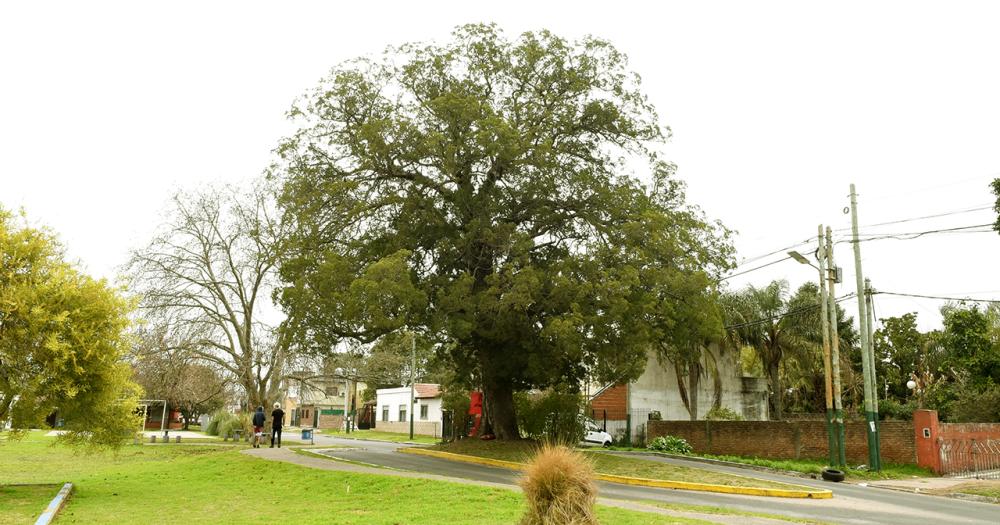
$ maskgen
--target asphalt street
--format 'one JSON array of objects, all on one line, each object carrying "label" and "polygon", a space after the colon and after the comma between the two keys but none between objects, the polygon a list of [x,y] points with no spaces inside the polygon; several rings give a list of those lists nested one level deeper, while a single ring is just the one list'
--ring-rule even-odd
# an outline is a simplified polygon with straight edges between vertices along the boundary
[{"label": "asphalt street", "polygon": [[[598,481],[600,497],[634,501],[652,501],[721,507],[848,524],[1000,524],[1000,506],[935,496],[915,494],[845,483],[835,483],[743,469],[653,456],[640,456],[644,459],[832,490],[835,496],[831,499],[820,500],[760,497],[631,486]],[[505,469],[452,461],[431,457],[399,453],[397,449],[413,445],[337,438],[316,434],[316,443],[353,447],[349,450],[331,450],[324,453],[334,458],[383,467],[486,482],[514,485],[519,473]]]}]

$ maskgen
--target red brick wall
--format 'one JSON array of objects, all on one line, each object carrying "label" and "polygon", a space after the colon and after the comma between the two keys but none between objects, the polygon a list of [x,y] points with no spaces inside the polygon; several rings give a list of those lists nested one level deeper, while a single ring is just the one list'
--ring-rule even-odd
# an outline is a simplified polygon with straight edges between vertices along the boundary
[{"label": "red brick wall", "polygon": [[625,419],[627,389],[626,384],[612,386],[606,389],[598,395],[593,398],[591,405],[595,419],[603,417],[603,411],[607,411],[607,418],[613,420]]},{"label": "red brick wall", "polygon": [[964,439],[973,440],[1000,439],[1000,423],[939,423],[939,437],[943,439]]},{"label": "red brick wall", "polygon": [[[828,441],[825,421],[648,421],[648,440],[664,435],[680,436],[688,441],[696,452],[723,455],[733,455],[782,459],[825,459],[828,455]],[[880,426],[881,455],[884,461],[911,464],[916,462],[916,451],[913,423],[904,421],[883,421]],[[867,463],[867,446],[864,421],[846,423],[847,459],[852,463]]]}]

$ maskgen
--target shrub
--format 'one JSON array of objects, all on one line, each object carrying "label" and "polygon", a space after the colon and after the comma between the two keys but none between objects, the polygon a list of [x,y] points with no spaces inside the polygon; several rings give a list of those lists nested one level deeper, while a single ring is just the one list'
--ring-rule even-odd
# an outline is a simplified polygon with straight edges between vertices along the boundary
[{"label": "shrub", "polygon": [[205,432],[210,435],[221,436],[228,436],[231,430],[245,428],[240,416],[230,413],[224,410],[219,410],[214,413],[206,427]]},{"label": "shrub", "polygon": [[693,450],[691,446],[685,439],[678,437],[668,435],[659,437],[650,442],[647,448],[651,450],[668,453],[687,455],[692,453]]},{"label": "shrub", "polygon": [[705,416],[705,420],[728,421],[741,421],[743,418],[737,413],[731,409],[719,406],[721,407],[713,407]]},{"label": "shrub", "polygon": [[594,514],[594,507],[597,496],[597,489],[593,480],[594,472],[592,465],[582,454],[563,446],[546,444],[538,451],[522,477],[518,482],[524,493],[528,509],[520,521],[521,525],[596,525],[598,522]]},{"label": "shrub", "polygon": [[538,440],[559,443],[576,443],[583,439],[585,432],[585,419],[581,416],[584,406],[583,395],[549,391],[541,394],[533,395],[526,393],[519,393],[515,398],[519,427],[523,435]]}]

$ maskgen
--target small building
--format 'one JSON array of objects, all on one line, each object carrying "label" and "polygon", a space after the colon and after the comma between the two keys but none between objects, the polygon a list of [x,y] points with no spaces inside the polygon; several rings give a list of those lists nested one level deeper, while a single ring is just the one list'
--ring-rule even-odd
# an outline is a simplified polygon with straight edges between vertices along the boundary
[{"label": "small building", "polygon": [[[742,376],[737,352],[723,350],[714,345],[704,350],[701,361],[701,371],[695,395],[688,391],[690,380],[686,374],[679,374],[674,364],[667,360],[662,360],[652,351],[648,352],[646,369],[635,382],[604,385],[590,391],[590,415],[598,426],[607,427],[607,431],[616,437],[624,434],[627,427],[631,426],[633,441],[644,439],[646,422],[650,420],[702,420],[713,407],[727,409],[745,420],[768,420],[767,385],[765,379]],[[689,406],[697,399],[694,417]]]},{"label": "small building", "polygon": [[320,375],[307,371],[297,371],[292,377],[284,380],[283,387],[282,408],[285,413],[285,425],[299,426],[307,428],[336,429],[343,429],[345,425],[344,420],[345,408],[349,415],[357,410],[360,396],[367,388],[365,383],[333,374]]},{"label": "small building", "polygon": [[414,384],[414,409],[409,411],[411,391],[410,386],[380,389],[376,390],[375,419],[375,428],[380,431],[400,433],[408,433],[411,418],[413,418],[414,433],[438,438],[442,437],[443,419],[441,389],[439,384]]}]

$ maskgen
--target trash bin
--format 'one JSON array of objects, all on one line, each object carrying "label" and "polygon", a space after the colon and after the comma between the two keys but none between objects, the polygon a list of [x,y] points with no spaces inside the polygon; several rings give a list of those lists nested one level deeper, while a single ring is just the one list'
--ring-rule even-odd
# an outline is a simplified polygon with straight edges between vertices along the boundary
[{"label": "trash bin", "polygon": [[313,431],[314,430],[306,428],[308,429],[302,429],[301,434],[301,438],[303,441],[308,440],[312,441],[313,437]]}]

